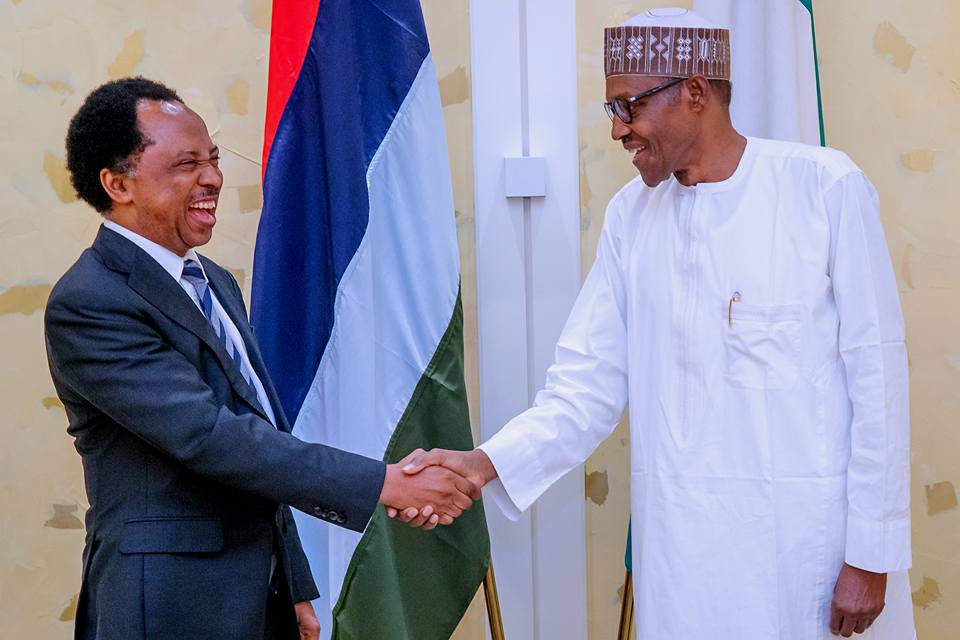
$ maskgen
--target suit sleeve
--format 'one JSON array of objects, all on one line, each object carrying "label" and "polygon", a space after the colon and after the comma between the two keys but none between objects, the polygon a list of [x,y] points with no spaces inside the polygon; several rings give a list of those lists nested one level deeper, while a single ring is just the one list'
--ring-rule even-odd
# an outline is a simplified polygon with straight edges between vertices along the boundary
[{"label": "suit sleeve", "polygon": [[841,178],[827,190],[825,198],[831,226],[830,274],[839,316],[839,349],[845,368],[849,396],[852,409],[851,450],[847,476],[847,514],[845,561],[850,565],[874,572],[889,572],[909,568],[911,562],[910,537],[908,366],[899,296],[884,233],[880,223],[877,193],[864,175],[856,171]]},{"label": "suit sleeve", "polygon": [[283,538],[282,542],[286,561],[286,571],[291,595],[294,602],[301,602],[314,599],[319,597],[319,592],[314,581],[308,561],[302,547],[294,517],[289,507],[284,504],[281,508],[281,516],[283,524]]},{"label": "suit sleeve", "polygon": [[[294,517],[288,505],[282,505],[279,510],[282,521],[282,544],[289,590],[294,603],[317,599],[320,594],[313,578],[309,562],[303,549]],[[243,310],[245,318],[248,314],[242,292],[233,274],[212,263],[210,267],[220,269],[225,278],[231,286],[235,295]],[[265,385],[270,382],[264,381]]]},{"label": "suit sleeve", "polygon": [[89,286],[55,290],[48,304],[45,317],[48,357],[53,374],[66,386],[112,420],[194,472],[228,485],[362,532],[377,505],[385,474],[385,463],[318,444],[307,443],[277,429],[254,414],[238,415],[219,403],[193,363],[163,339],[146,315]]}]

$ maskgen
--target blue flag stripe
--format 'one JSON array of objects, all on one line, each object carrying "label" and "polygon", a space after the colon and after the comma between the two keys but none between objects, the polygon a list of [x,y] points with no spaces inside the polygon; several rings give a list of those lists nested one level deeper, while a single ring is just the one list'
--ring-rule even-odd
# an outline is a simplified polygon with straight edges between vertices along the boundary
[{"label": "blue flag stripe", "polygon": [[264,176],[264,201],[255,254],[251,314],[266,365],[278,389],[281,405],[291,422],[295,421],[332,331],[337,288],[367,229],[369,209],[366,171],[430,49],[417,0],[385,3],[368,0],[322,0],[303,67],[279,124]]}]

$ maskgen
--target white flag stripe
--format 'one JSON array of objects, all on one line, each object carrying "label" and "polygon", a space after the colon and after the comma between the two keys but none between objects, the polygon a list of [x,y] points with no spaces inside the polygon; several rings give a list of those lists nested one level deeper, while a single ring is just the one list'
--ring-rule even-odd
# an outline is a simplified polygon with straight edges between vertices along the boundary
[{"label": "white flag stripe", "polygon": [[[335,303],[333,331],[292,433],[303,440],[322,443],[378,459],[382,458],[398,423],[452,319],[459,288],[459,259],[450,172],[439,89],[432,57],[429,53],[367,171],[370,209],[367,230],[340,283]],[[321,593],[319,611],[324,637],[330,637],[330,612],[339,598],[343,578],[362,535],[295,512],[300,536]]]}]

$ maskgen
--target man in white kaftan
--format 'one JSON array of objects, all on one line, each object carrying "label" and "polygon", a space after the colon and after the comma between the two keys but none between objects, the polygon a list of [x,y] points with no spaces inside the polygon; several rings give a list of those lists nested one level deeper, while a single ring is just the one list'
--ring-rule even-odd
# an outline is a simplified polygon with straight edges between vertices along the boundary
[{"label": "man in white kaftan", "polygon": [[[535,404],[472,453],[434,451],[420,456],[411,474],[428,464],[444,464],[483,485],[510,517],[518,517],[556,480],[585,461],[630,407],[634,586],[639,640],[817,640],[837,633],[881,640],[913,639],[912,602],[905,570],[910,567],[909,456],[907,361],[899,299],[873,187],[850,158],[836,150],[739,136],[729,122],[729,34],[688,15],[652,24],[649,15],[607,31],[608,110],[613,120],[613,136],[632,152],[641,175],[623,188],[609,203],[595,262],[572,311]],[[678,59],[649,70],[659,42],[681,44],[687,39],[699,65]]]}]

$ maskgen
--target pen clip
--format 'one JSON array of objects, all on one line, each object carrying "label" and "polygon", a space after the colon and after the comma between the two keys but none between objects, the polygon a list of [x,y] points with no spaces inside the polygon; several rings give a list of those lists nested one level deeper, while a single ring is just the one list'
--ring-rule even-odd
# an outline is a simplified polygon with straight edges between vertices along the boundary
[{"label": "pen clip", "polygon": [[742,298],[740,291],[735,291],[729,301],[728,306],[728,326],[732,329],[732,309],[733,303],[737,302],[741,302]]}]

